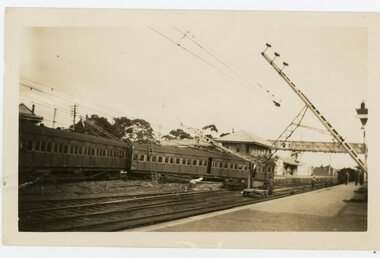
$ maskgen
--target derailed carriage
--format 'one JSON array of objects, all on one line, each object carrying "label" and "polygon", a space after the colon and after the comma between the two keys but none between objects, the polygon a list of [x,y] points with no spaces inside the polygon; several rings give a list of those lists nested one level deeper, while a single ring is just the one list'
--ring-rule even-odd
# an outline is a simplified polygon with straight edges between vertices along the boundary
[{"label": "derailed carriage", "polygon": [[202,177],[209,180],[218,179],[229,180],[225,181],[232,186],[236,185],[237,188],[242,188],[247,186],[250,173],[253,181],[262,182],[273,181],[275,165],[274,161],[271,159],[251,160],[257,164],[253,169],[253,163],[248,162],[229,153],[211,149],[198,149],[190,147],[179,147],[141,144],[134,144],[131,166],[131,173],[150,174],[154,173],[177,174]]}]

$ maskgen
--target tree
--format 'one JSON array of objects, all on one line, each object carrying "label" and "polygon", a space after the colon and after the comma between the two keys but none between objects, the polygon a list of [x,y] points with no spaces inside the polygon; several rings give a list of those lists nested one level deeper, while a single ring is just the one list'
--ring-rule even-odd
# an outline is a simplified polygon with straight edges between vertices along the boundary
[{"label": "tree", "polygon": [[219,136],[221,137],[231,134],[229,133],[223,133]]},{"label": "tree", "polygon": [[168,135],[161,136],[163,137],[161,138],[168,139],[193,139],[193,138],[190,134],[179,128],[178,129],[172,130],[170,131]]},{"label": "tree", "polygon": [[209,125],[205,126],[201,129],[205,130],[209,130],[208,129],[211,131],[213,131],[217,133],[218,131],[217,127],[213,124],[211,124]]},{"label": "tree", "polygon": [[149,143],[155,143],[156,141],[153,130],[149,122],[143,119],[130,119],[126,117],[114,118],[114,124],[115,132],[122,140],[126,142]]},{"label": "tree", "polygon": [[202,128],[203,132],[204,133],[208,132],[205,136],[211,139],[217,138],[216,136],[215,138],[215,133],[219,132],[218,131],[217,127],[213,124],[209,124],[211,125],[207,125]]},{"label": "tree", "polygon": [[[114,128],[112,124],[108,122],[107,118],[92,114],[89,119],[87,115],[85,121],[82,120],[82,119],[75,124],[75,132],[82,133],[90,135],[98,136],[108,138],[106,134],[103,133],[96,129],[88,123],[87,124],[86,119],[87,121],[95,123],[95,125],[100,127],[109,133],[114,134]],[[70,127],[71,131],[73,128],[71,125]]]},{"label": "tree", "polygon": [[[156,142],[153,130],[149,122],[142,119],[131,119],[124,117],[115,118],[112,124],[104,117],[100,117],[97,115],[91,115],[90,118],[85,117],[97,126],[111,134],[117,138],[125,142],[150,143]],[[84,121],[80,120],[75,126],[75,132],[104,137],[105,138],[110,138],[105,134],[103,133]],[[69,127],[72,129],[72,126]]]}]

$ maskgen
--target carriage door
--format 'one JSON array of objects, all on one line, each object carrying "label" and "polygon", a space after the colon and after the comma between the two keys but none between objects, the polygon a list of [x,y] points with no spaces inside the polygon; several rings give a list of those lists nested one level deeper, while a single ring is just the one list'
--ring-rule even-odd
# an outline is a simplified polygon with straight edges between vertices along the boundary
[{"label": "carriage door", "polygon": [[211,174],[212,162],[212,157],[210,157],[208,158],[207,169],[207,174]]}]

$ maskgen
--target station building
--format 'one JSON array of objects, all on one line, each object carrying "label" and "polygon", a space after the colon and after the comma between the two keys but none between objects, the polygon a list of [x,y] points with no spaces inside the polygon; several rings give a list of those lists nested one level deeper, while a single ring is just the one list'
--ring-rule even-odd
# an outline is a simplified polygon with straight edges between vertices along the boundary
[{"label": "station building", "polygon": [[299,175],[298,170],[299,167],[303,165],[298,161],[295,158],[291,157],[279,156],[277,155],[274,157],[276,161],[275,174],[276,175]]},{"label": "station building", "polygon": [[[216,141],[220,142],[223,146],[229,149],[242,155],[257,157],[269,157],[272,152],[271,146],[273,145],[268,141],[260,137],[253,133],[242,130],[216,139]],[[275,175],[298,175],[299,168],[303,165],[294,157],[286,157],[277,155],[273,157],[276,163],[275,171]]]},{"label": "station building", "polygon": [[25,104],[21,103],[20,105],[19,103],[19,121],[21,122],[25,122],[34,124],[38,124],[42,122],[43,118],[44,117],[38,116],[34,113],[34,106],[33,104],[32,109],[28,108]]},{"label": "station building", "polygon": [[257,157],[269,157],[271,153],[271,144],[268,140],[263,139],[255,134],[244,130],[242,130],[224,136],[215,140],[220,143],[225,147],[229,149],[242,155],[252,156]]}]

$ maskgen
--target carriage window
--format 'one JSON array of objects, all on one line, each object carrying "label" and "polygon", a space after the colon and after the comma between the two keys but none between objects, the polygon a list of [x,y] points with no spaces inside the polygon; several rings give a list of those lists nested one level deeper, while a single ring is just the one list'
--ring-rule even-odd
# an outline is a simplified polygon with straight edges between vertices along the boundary
[{"label": "carriage window", "polygon": [[54,152],[57,153],[58,153],[58,143],[54,143]]},{"label": "carriage window", "polygon": [[139,159],[140,161],[144,161],[145,157],[145,155],[141,154]]},{"label": "carriage window", "polygon": [[74,145],[70,145],[70,153],[73,154],[74,154]]},{"label": "carriage window", "polygon": [[87,155],[90,155],[91,153],[91,148],[88,148],[87,151]]},{"label": "carriage window", "polygon": [[156,156],[152,156],[152,162],[156,162]]},{"label": "carriage window", "polygon": [[183,158],[182,160],[182,164],[185,165],[186,165],[186,159]]},{"label": "carriage window", "polygon": [[165,157],[165,163],[169,163],[169,157]]},{"label": "carriage window", "polygon": [[230,169],[233,169],[233,165],[234,164],[230,163]]},{"label": "carriage window", "polygon": [[45,152],[46,143],[44,142],[42,142],[41,145],[41,152]]},{"label": "carriage window", "polygon": [[35,148],[34,150],[36,151],[40,151],[40,141],[36,141]]},{"label": "carriage window", "polygon": [[91,155],[95,156],[93,155],[95,155],[95,149],[93,147],[91,150]]},{"label": "carriage window", "polygon": [[64,153],[68,153],[68,146],[66,145],[64,145]]},{"label": "carriage window", "polygon": [[170,163],[174,164],[172,163],[174,163],[174,158],[172,157],[170,157]]},{"label": "carriage window", "polygon": [[226,162],[225,161],[224,168],[228,168],[228,163]]},{"label": "carriage window", "polygon": [[180,160],[181,162],[180,158],[176,158],[176,164],[180,164]]},{"label": "carriage window", "polygon": [[187,159],[187,165],[191,165],[191,160],[189,159]]},{"label": "carriage window", "polygon": [[138,156],[139,155],[135,154],[133,156],[133,160],[137,160]]},{"label": "carriage window", "polygon": [[267,168],[267,172],[271,172],[271,167],[269,165]]},{"label": "carriage window", "polygon": [[63,151],[63,145],[61,144],[59,144],[59,153],[62,153]]},{"label": "carriage window", "polygon": [[243,165],[241,164],[240,163],[238,168],[239,170],[243,169]]},{"label": "carriage window", "polygon": [[195,166],[197,165],[197,160],[194,159],[192,163],[194,167]]},{"label": "carriage window", "polygon": [[219,168],[223,168],[224,164],[224,162],[220,162],[219,167]]},{"label": "carriage window", "polygon": [[248,166],[244,166],[244,170],[248,170]]},{"label": "carriage window", "polygon": [[53,143],[49,142],[48,141],[46,151],[49,152],[51,152],[52,148],[52,144]]},{"label": "carriage window", "polygon": [[163,157],[162,156],[158,156],[158,162],[162,163],[163,161]]},{"label": "carriage window", "polygon": [[234,165],[234,169],[237,169],[238,167],[236,163]]},{"label": "carriage window", "polygon": [[27,146],[27,150],[32,150],[32,148],[33,142],[30,140],[29,139]]}]

